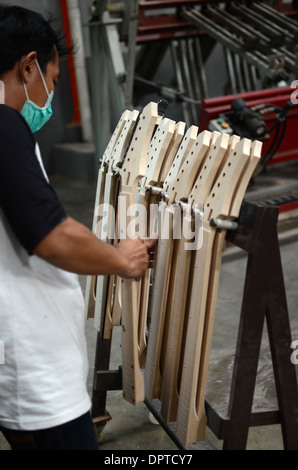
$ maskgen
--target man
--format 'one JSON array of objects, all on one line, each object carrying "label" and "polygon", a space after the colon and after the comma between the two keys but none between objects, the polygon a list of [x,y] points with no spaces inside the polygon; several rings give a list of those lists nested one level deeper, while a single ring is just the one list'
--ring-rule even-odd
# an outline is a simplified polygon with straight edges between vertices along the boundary
[{"label": "man", "polygon": [[126,240],[114,247],[98,240],[90,230],[67,215],[48,179],[33,133],[40,129],[52,115],[51,106],[55,87],[59,78],[59,59],[67,53],[62,41],[49,24],[38,14],[23,8],[0,5],[0,79],[5,85],[5,105],[0,105],[0,312],[0,340],[5,349],[5,364],[0,365],[0,428],[14,449],[51,450],[87,450],[98,449],[90,415],[90,401],[86,386],[88,368],[84,330],[84,304],[77,274],[91,275],[116,274],[125,278],[141,278],[149,265],[149,253],[156,241]]}]

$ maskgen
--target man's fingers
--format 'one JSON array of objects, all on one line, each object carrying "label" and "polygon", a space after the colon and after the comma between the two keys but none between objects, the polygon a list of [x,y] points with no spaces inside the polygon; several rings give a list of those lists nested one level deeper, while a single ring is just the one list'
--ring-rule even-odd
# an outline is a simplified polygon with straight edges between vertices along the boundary
[{"label": "man's fingers", "polygon": [[145,275],[146,270],[154,267],[155,261],[155,249],[158,242],[158,238],[153,237],[151,238],[146,238],[142,239],[140,238],[128,240],[118,243],[122,251],[129,261],[129,268],[126,273],[124,273],[123,277],[132,278],[138,281]]},{"label": "man's fingers", "polygon": [[148,238],[143,240],[144,243],[147,248],[148,249],[156,247],[156,246],[158,242],[158,238]]},{"label": "man's fingers", "polygon": [[145,239],[144,238],[144,243],[147,249],[147,252],[149,257],[148,268],[153,268],[155,264],[156,247],[158,243],[158,236],[154,237],[153,235],[153,237]]}]

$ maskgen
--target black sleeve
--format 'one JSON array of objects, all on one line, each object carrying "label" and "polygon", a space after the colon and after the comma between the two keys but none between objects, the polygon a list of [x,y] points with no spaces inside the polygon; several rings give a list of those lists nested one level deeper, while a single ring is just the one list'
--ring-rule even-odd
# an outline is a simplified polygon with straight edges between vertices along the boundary
[{"label": "black sleeve", "polygon": [[45,177],[36,155],[36,143],[32,133],[21,115],[16,110],[0,104],[0,206],[19,241],[26,250],[31,254],[39,242],[67,217],[67,215],[54,190]]}]

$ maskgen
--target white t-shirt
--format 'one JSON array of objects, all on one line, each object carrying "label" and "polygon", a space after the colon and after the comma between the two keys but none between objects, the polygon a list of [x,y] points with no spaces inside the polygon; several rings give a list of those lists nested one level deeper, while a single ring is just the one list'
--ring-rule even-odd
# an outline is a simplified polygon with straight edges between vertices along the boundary
[{"label": "white t-shirt", "polygon": [[[77,418],[90,410],[91,403],[87,388],[88,361],[84,325],[84,300],[77,275],[65,272],[32,255],[30,251],[43,236],[62,219],[63,213],[51,190],[32,136],[20,118],[5,107],[0,106],[0,140],[4,146],[0,154],[0,340],[4,354],[4,361],[0,361],[0,426],[14,430],[37,430],[50,428],[70,421]],[[9,134],[9,119],[13,120],[14,130],[19,126],[20,134],[25,134],[21,142],[25,151],[21,153]],[[9,153],[5,146],[6,140]]]},{"label": "white t-shirt", "polygon": [[0,238],[1,242],[0,257],[0,339],[4,346],[5,356],[5,364],[0,366],[0,425],[9,429],[32,430],[43,429],[59,425],[76,418],[90,410],[90,401],[86,388],[88,365],[84,332],[84,305],[82,293],[77,277],[53,267],[35,256],[29,257],[10,230],[0,209]]}]

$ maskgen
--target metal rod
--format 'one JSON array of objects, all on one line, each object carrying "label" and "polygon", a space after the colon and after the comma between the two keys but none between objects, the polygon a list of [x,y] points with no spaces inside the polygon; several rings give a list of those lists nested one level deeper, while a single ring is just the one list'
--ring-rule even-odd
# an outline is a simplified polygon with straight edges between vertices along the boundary
[{"label": "metal rod", "polygon": [[125,95],[125,106],[130,109],[134,108],[133,107],[133,101],[134,79],[135,72],[136,54],[136,48],[137,32],[138,22],[139,4],[138,0],[130,0],[129,5],[129,29],[128,42],[127,73]]},{"label": "metal rod", "polygon": [[231,52],[227,47],[224,47],[224,52],[226,63],[229,80],[232,94],[237,94],[237,88],[234,70],[232,53]]},{"label": "metal rod", "polygon": [[[183,79],[181,68],[181,66],[178,53],[179,45],[178,41],[172,41],[171,46],[171,51],[174,68],[176,74],[176,78],[179,92],[183,94],[185,94]],[[187,103],[184,101],[182,104],[182,110],[183,116],[187,126],[191,126],[191,119]]]},{"label": "metal rod", "polygon": [[272,40],[274,39],[283,40],[284,36],[276,27],[275,25],[267,21],[264,17],[260,19],[253,11],[247,8],[243,5],[232,4],[231,7],[232,11],[241,15],[247,20],[250,20],[256,26],[266,35]]},{"label": "metal rod", "polygon": [[274,75],[268,67],[268,60],[265,56],[264,61],[256,54],[249,51],[245,51],[243,48],[243,43],[237,38],[225,30],[223,32],[222,28],[216,26],[213,22],[203,15],[197,11],[183,9],[181,13],[183,17],[191,22],[196,25],[205,32],[228,48],[233,52],[242,56],[247,60],[247,62],[256,66],[260,69],[268,76],[272,79]]},{"label": "metal rod", "polygon": [[234,221],[230,221],[216,218],[215,219],[211,219],[210,224],[211,227],[217,227],[218,229],[231,230],[237,230],[238,226],[238,223]]},{"label": "metal rod", "polygon": [[250,44],[250,48],[253,45],[257,45],[257,40],[256,35],[246,28],[246,25],[243,23],[235,21],[235,19],[232,15],[228,15],[227,12],[217,7],[208,7],[208,12],[211,16],[215,18],[225,25],[232,29],[234,33],[241,35],[245,40],[246,45]]},{"label": "metal rod", "polygon": [[272,19],[273,20],[281,25],[281,26],[286,27],[292,30],[292,31],[296,36],[298,33],[298,27],[296,22],[287,16],[284,15],[266,4],[255,2],[256,3],[252,4],[252,8],[265,13],[269,15]]},{"label": "metal rod", "polygon": [[200,39],[195,37],[194,42],[194,48],[195,58],[197,65],[200,86],[201,92],[200,97],[201,95],[201,99],[206,99],[208,96],[208,89],[206,72],[202,56],[201,46]]}]

